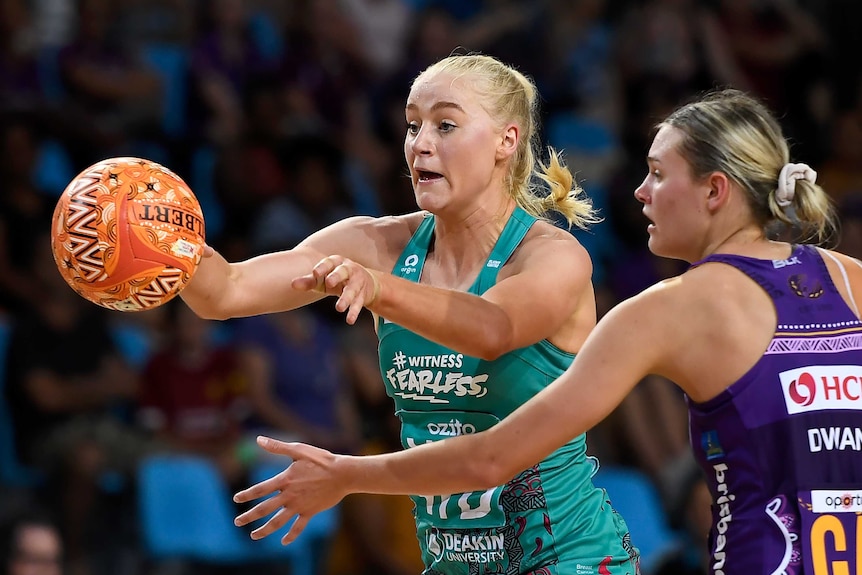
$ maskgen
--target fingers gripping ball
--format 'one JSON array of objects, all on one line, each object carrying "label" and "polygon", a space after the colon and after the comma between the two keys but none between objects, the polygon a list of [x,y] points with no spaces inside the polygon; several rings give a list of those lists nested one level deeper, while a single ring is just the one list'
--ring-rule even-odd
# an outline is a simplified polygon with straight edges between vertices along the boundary
[{"label": "fingers gripping ball", "polygon": [[70,182],[58,201],[53,216],[51,241],[53,256],[63,278],[81,296],[101,306],[118,311],[140,311],[159,306],[173,298],[190,281],[201,259],[205,241],[203,214],[197,199],[180,177],[155,162],[143,159],[127,157],[106,159],[86,169]]}]

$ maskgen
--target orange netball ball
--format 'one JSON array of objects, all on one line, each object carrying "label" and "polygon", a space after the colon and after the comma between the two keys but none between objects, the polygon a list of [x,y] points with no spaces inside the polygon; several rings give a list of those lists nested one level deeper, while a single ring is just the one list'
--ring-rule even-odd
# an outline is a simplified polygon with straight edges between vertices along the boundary
[{"label": "orange netball ball", "polygon": [[70,182],[58,201],[53,215],[51,245],[55,261],[63,278],[81,296],[101,306],[118,311],[141,311],[162,305],[177,295],[193,276],[201,259],[205,241],[203,213],[196,197],[180,177],[157,163],[141,158],[123,157],[106,159],[86,169]]}]

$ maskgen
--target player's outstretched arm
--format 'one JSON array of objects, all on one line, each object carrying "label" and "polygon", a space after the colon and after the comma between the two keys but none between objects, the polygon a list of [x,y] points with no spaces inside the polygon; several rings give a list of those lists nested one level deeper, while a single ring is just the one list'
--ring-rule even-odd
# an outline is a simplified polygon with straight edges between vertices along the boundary
[{"label": "player's outstretched arm", "polygon": [[584,432],[608,415],[643,376],[664,371],[666,351],[677,345],[672,323],[661,316],[669,312],[651,304],[652,298],[643,294],[613,309],[597,326],[571,366],[561,377],[497,425],[486,431],[422,445],[397,453],[369,456],[343,456],[302,444],[288,443],[262,438],[259,444],[269,451],[289,457],[293,462],[286,470],[271,478],[238,493],[235,497],[236,502],[249,502],[272,495],[237,517],[237,525],[244,525],[275,513],[267,522],[253,532],[254,539],[270,535],[298,515],[297,520],[282,540],[287,544],[298,536],[311,516],[335,504],[349,493],[411,494],[438,495],[485,489],[504,483],[521,471],[533,465],[574,437]]},{"label": "player's outstretched arm", "polygon": [[200,316],[211,319],[221,319],[278,312],[298,308],[324,297],[322,292],[297,289],[292,288],[292,280],[305,274],[329,253],[342,253],[371,267],[378,266],[376,236],[379,232],[375,218],[353,217],[336,223],[314,234],[292,249],[258,256],[241,262],[230,263],[218,252],[207,250],[193,278],[180,294],[184,301]]}]

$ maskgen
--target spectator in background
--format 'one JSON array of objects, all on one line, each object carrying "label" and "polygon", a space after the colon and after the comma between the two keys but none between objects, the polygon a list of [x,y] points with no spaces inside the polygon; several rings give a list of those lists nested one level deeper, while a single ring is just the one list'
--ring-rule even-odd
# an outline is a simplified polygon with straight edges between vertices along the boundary
[{"label": "spectator in background", "polygon": [[197,141],[222,145],[234,143],[244,129],[243,101],[249,82],[275,64],[267,60],[261,52],[252,34],[243,0],[215,0],[211,2],[200,2],[199,30],[192,51],[190,67],[190,124],[191,136]]},{"label": "spectator in background", "polygon": [[38,307],[14,315],[7,357],[7,394],[19,456],[28,464],[43,472],[63,530],[64,542],[70,564],[77,572],[87,573],[99,546],[93,538],[97,510],[103,501],[100,483],[108,470],[128,474],[146,447],[145,443],[121,415],[131,406],[137,393],[137,374],[129,369],[115,349],[107,327],[105,312],[74,293],[58,273],[51,256],[47,233],[36,237],[33,265],[34,288],[44,295]]},{"label": "spectator in background", "polygon": [[350,102],[366,87],[369,67],[357,28],[341,9],[337,0],[295,0],[291,5],[290,28],[285,32],[286,48],[280,71],[287,108],[286,124],[291,130],[290,135],[319,134],[342,147],[349,131],[344,128],[347,121]]},{"label": "spectator in background", "polygon": [[745,89],[762,98],[784,119],[784,130],[794,144],[795,153],[803,155],[816,165],[822,158],[823,134],[827,132],[830,94],[827,83],[829,70],[826,64],[827,38],[819,23],[799,0],[764,0],[757,2],[746,0],[720,0],[709,19],[710,25],[730,53],[736,70],[743,79],[733,87]]},{"label": "spectator in background", "polygon": [[[668,85],[663,89],[683,96],[711,88],[715,85],[730,85],[744,89],[748,84],[719,28],[707,9],[698,0],[647,0],[639,3],[628,3],[626,12],[618,29],[619,47],[617,64],[630,97],[637,98],[637,92],[644,83],[651,84],[658,81]],[[639,134],[646,133],[637,129]]]},{"label": "spectator in background", "polygon": [[[735,65],[742,75],[746,86],[755,94],[769,102],[779,110],[784,110],[790,86],[787,82],[792,68],[813,52],[823,50],[825,38],[816,20],[794,0],[767,0],[755,3],[748,0],[720,0],[717,4],[713,21],[729,49]],[[794,86],[798,90],[803,86]]]},{"label": "spectator in background", "polygon": [[[581,0],[577,2],[562,0],[551,0],[544,16],[548,31],[545,52],[549,57],[545,64],[547,68],[539,80],[543,95],[548,101],[545,112],[550,116],[572,114],[591,119],[613,134],[617,132],[622,102],[618,70],[614,67],[615,30],[607,20],[607,0]],[[573,161],[573,165],[587,167],[581,162]]]},{"label": "spectator in background", "polygon": [[129,153],[129,144],[139,138],[157,138],[160,133],[160,83],[158,77],[138,60],[133,48],[122,43],[122,39],[111,35],[118,23],[118,5],[110,0],[80,0],[78,7],[77,32],[72,41],[61,49],[58,56],[61,79],[66,95],[64,105],[69,113],[75,114],[80,125],[72,137],[73,141],[89,143],[89,148],[70,147],[77,165],[86,166],[99,157]]},{"label": "spectator in background", "polygon": [[709,535],[712,520],[711,516],[712,498],[708,485],[699,472],[695,475],[682,475],[678,484],[679,491],[676,498],[680,504],[669,517],[670,525],[675,535],[682,544],[678,552],[666,556],[659,566],[654,569],[651,575],[704,575],[710,572]]},{"label": "spectator in background", "polygon": [[412,12],[410,4],[404,0],[342,0],[343,8],[360,37],[359,43],[363,51],[363,57],[374,77],[379,79],[386,76],[397,68],[401,63]]},{"label": "spectator in background", "polygon": [[825,188],[836,203],[841,205],[846,199],[853,203],[851,196],[862,196],[862,75],[855,86],[855,95],[846,106],[837,110],[833,123],[828,157],[820,167],[819,172]]},{"label": "spectator in background", "polygon": [[44,298],[42,287],[35,277],[34,259],[40,247],[37,242],[46,240],[45,232],[50,226],[53,203],[49,197],[36,187],[33,178],[34,167],[40,139],[32,123],[8,113],[0,116],[0,309],[20,311],[37,307]]},{"label": "spectator in background", "polygon": [[430,4],[414,14],[406,41],[406,54],[400,66],[390,74],[385,83],[391,85],[402,103],[408,92],[413,79],[423,70],[434,62],[450,54],[459,43],[458,23],[451,13],[435,3]]},{"label": "spectator in background", "polygon": [[213,336],[213,324],[198,317],[178,302],[171,302],[167,313],[163,345],[148,361],[142,372],[138,419],[144,428],[155,436],[161,449],[210,458],[219,469],[230,487],[245,479],[249,460],[243,456],[242,424],[248,413],[247,380],[236,351],[231,346],[215,344]]},{"label": "spectator in background", "polygon": [[123,0],[123,6],[119,16],[122,28],[129,36],[133,42],[144,44],[158,43],[162,42],[183,47],[188,47],[194,34],[195,18],[194,8],[196,3],[192,0]]},{"label": "spectator in background", "polygon": [[63,574],[63,546],[60,531],[51,517],[43,510],[30,508],[14,512],[0,523],[0,575],[59,575]]},{"label": "spectator in background", "polygon": [[284,145],[282,158],[289,180],[286,188],[281,195],[262,202],[256,219],[249,233],[253,250],[256,254],[293,247],[310,234],[337,221],[355,214],[344,178],[344,158],[342,150],[323,137],[307,136],[293,138]]},{"label": "spectator in background", "polygon": [[578,177],[597,210],[602,216],[602,221],[588,230],[571,230],[590,254],[593,264],[593,281],[598,284],[603,283],[607,272],[607,262],[614,259],[618,250],[612,232],[612,215],[608,209],[608,182],[622,156],[619,144],[617,123],[622,102],[618,73],[613,65],[615,33],[606,16],[606,0],[583,0],[576,2],[551,0],[545,15],[547,33],[543,76],[539,81],[543,96],[549,101],[546,107],[547,143],[556,149],[565,150],[567,161],[578,168]]},{"label": "spectator in background", "polygon": [[37,49],[30,19],[30,13],[25,0],[1,0],[0,5],[0,107],[4,111],[22,111],[39,109],[40,104],[44,104],[44,95],[37,58]]},{"label": "spectator in background", "polygon": [[201,150],[212,155],[213,160],[212,179],[212,194],[225,215],[223,229],[219,231],[219,239],[222,246],[230,242],[245,250],[250,249],[252,229],[259,212],[266,203],[284,195],[288,191],[289,175],[284,156],[285,142],[285,108],[281,93],[281,81],[273,74],[263,74],[249,81],[244,93],[244,119],[242,133],[238,139],[224,144],[216,149],[204,145]]},{"label": "spectator in background", "polygon": [[518,0],[478,0],[474,2],[461,2],[467,5],[473,4],[477,10],[471,14],[466,13],[461,16],[457,32],[459,45],[469,51],[478,51],[491,54],[510,63],[517,69],[531,68],[536,54],[541,53],[541,39],[545,29],[542,17],[549,0],[536,0],[529,2]]},{"label": "spectator in background", "polygon": [[360,429],[348,373],[340,356],[341,352],[335,332],[312,310],[301,309],[283,313],[242,318],[234,322],[234,341],[242,356],[244,370],[249,379],[249,394],[253,416],[249,423],[251,434],[272,433],[281,437],[308,438],[353,453],[360,445]]}]

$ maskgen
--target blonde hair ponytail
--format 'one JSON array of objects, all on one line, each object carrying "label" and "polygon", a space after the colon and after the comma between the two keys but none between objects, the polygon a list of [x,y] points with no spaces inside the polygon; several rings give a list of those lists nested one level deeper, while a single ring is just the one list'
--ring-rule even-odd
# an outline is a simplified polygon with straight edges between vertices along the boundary
[{"label": "blonde hair ponytail", "polygon": [[547,184],[550,192],[546,194],[529,193],[523,195],[524,203],[532,206],[521,205],[527,211],[539,215],[555,210],[565,217],[569,225],[585,229],[590,225],[601,221],[585,192],[575,181],[573,174],[564,164],[560,153],[549,146],[549,160],[547,165],[537,161],[538,167],[535,172],[536,176]]}]

